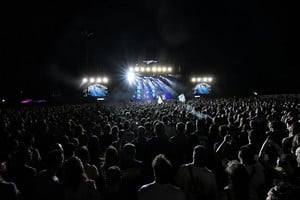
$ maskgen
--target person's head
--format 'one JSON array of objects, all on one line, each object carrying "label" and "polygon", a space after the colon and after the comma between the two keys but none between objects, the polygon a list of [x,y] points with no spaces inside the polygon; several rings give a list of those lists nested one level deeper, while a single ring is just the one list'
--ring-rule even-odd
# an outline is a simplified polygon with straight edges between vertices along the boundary
[{"label": "person's head", "polygon": [[206,165],[207,153],[207,151],[205,147],[201,145],[196,145],[198,146],[194,147],[193,154],[193,163],[198,166],[203,167],[207,166]]},{"label": "person's head", "polygon": [[243,184],[247,184],[249,180],[249,175],[245,166],[240,163],[236,160],[235,160],[228,162],[226,169],[227,175],[228,173],[229,180],[231,185],[235,187],[241,186]]},{"label": "person's head", "polygon": [[33,144],[34,146],[35,139],[33,135],[34,134],[25,134],[23,138],[23,140],[26,146],[31,147]]},{"label": "person's head", "polygon": [[268,125],[269,129],[271,132],[278,131],[280,130],[281,126],[280,127],[280,122],[276,120],[272,121],[270,121]]},{"label": "person's head", "polygon": [[179,134],[184,134],[185,130],[185,124],[182,122],[178,122],[176,125],[176,133]]},{"label": "person's head", "polygon": [[5,153],[0,153],[0,176],[6,172],[6,167],[7,155],[3,154]]},{"label": "person's head", "polygon": [[260,133],[256,130],[253,129],[249,131],[248,134],[248,142],[252,144],[256,144],[256,145],[260,144],[260,135],[259,135]]},{"label": "person's head", "polygon": [[111,130],[111,134],[117,138],[119,137],[119,127],[117,125],[113,125],[115,126],[112,126]]},{"label": "person's head", "polygon": [[70,158],[70,157],[74,156],[76,146],[75,148],[75,145],[73,143],[69,142],[70,143],[65,144],[63,148],[64,148],[64,155],[66,159]]},{"label": "person's head", "polygon": [[150,131],[151,129],[151,123],[147,121],[147,123],[146,121],[144,125],[146,130],[146,131]]},{"label": "person's head", "polygon": [[201,119],[197,119],[196,122],[196,126],[197,130],[203,130],[201,129],[205,128],[205,119],[203,118],[199,118]]},{"label": "person's head", "polygon": [[87,147],[85,146],[83,146],[79,148],[78,149],[76,153],[76,155],[80,158],[83,163],[88,163],[90,159],[89,151]]},{"label": "person's head", "polygon": [[248,196],[249,190],[249,175],[247,170],[245,166],[237,161],[238,160],[234,160],[227,163],[226,172],[228,176],[230,192],[232,200],[248,199],[250,197]]},{"label": "person's head", "polygon": [[16,154],[17,164],[20,166],[28,163],[31,162],[32,158],[32,152],[29,148],[24,146],[20,146]]},{"label": "person's head", "polygon": [[49,169],[52,169],[56,171],[57,170],[62,167],[63,162],[64,160],[64,156],[63,151],[62,151],[58,149],[54,149],[54,150],[49,151],[47,155],[47,165]]},{"label": "person's head", "polygon": [[299,188],[296,187],[292,185],[285,183],[284,184],[278,185],[275,186],[270,189],[267,194],[266,200],[295,200],[299,198]]},{"label": "person's head", "polygon": [[191,121],[187,121],[185,125],[185,132],[187,133],[191,133],[195,131],[195,127],[193,122]]},{"label": "person's head", "polygon": [[138,136],[140,137],[144,137],[145,135],[146,130],[144,126],[138,126],[137,131]]},{"label": "person's head", "polygon": [[104,157],[104,168],[106,168],[106,169],[110,167],[111,166],[117,165],[118,161],[118,152],[116,148],[112,146],[109,146],[106,151]]},{"label": "person's head", "polygon": [[255,163],[256,162],[255,157],[255,149],[253,147],[249,146],[242,146],[239,151],[238,157],[241,163],[245,164],[246,165],[250,165]]},{"label": "person's head", "polygon": [[162,184],[166,184],[170,182],[172,175],[171,173],[172,169],[172,165],[170,161],[162,154],[158,154],[153,160],[152,163],[152,167],[154,172],[155,180],[156,182]]},{"label": "person's head", "polygon": [[251,120],[250,123],[249,123],[251,128],[253,129],[257,129],[259,126],[259,122],[256,120]]},{"label": "person's head", "polygon": [[123,151],[125,159],[127,159],[131,160],[135,159],[136,152],[136,148],[134,144],[130,143],[126,143],[123,148]]},{"label": "person's head", "polygon": [[298,167],[300,167],[300,147],[298,147],[295,152],[296,159],[298,164]]},{"label": "person's head", "polygon": [[109,124],[107,124],[104,126],[103,133],[103,134],[107,135],[105,134],[110,134],[111,130],[111,125]]},{"label": "person's head", "polygon": [[219,135],[222,139],[225,135],[229,134],[229,127],[225,125],[221,125],[221,127],[220,125],[218,131],[219,129]]},{"label": "person's head", "polygon": [[298,134],[300,134],[300,123],[296,122],[292,124],[291,124],[288,129],[289,129],[289,134],[290,136],[294,136]]},{"label": "person's head", "polygon": [[62,152],[64,152],[63,146],[59,143],[55,143],[50,146],[50,151],[54,150],[58,150]]},{"label": "person's head", "polygon": [[295,157],[289,154],[282,154],[278,157],[277,162],[277,167],[281,169],[284,174],[288,176],[293,176],[296,171],[297,165],[297,161]]},{"label": "person's head", "polygon": [[106,174],[105,180],[107,185],[110,186],[114,186],[120,184],[122,179],[122,174],[120,168],[117,166],[112,166],[108,168]]},{"label": "person's head", "polygon": [[74,137],[75,138],[71,138],[70,142],[73,143],[74,147],[77,148],[79,147],[79,140],[78,139]]},{"label": "person's head", "polygon": [[158,136],[159,137],[164,135],[165,133],[165,127],[163,122],[158,121],[155,125],[155,127],[154,131],[157,137]]},{"label": "person's head", "polygon": [[77,186],[79,185],[81,181],[83,181],[87,179],[87,177],[85,173],[83,165],[81,161],[78,157],[74,156],[70,158],[64,163],[63,170],[63,181],[64,185],[69,186]]}]

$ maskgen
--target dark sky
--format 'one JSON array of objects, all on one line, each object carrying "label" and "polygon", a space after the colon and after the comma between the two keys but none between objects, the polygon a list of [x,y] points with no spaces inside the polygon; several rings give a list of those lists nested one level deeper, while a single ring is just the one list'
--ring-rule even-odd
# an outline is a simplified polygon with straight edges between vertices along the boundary
[{"label": "dark sky", "polygon": [[[298,92],[297,67],[291,60],[291,52],[288,56],[288,49],[290,37],[288,28],[289,20],[287,6],[280,1],[266,1],[262,2],[233,0],[219,1],[135,0],[102,0],[95,3],[78,3],[74,2],[64,3],[45,2],[35,3],[22,3],[1,6],[0,54],[1,62],[0,76],[1,80],[1,92],[6,93],[30,92],[41,93],[47,91],[58,91],[65,86],[76,87],[76,81],[86,74],[91,73],[114,75],[119,73],[130,64],[136,63],[146,59],[155,59],[162,63],[171,64],[176,67],[180,66],[184,75],[188,77],[192,74],[211,74],[215,76],[217,88],[225,94],[238,94],[244,92],[257,91],[263,93],[275,93]],[[85,32],[94,33],[90,38],[85,37]],[[88,50],[88,65],[87,62],[87,48]]]}]

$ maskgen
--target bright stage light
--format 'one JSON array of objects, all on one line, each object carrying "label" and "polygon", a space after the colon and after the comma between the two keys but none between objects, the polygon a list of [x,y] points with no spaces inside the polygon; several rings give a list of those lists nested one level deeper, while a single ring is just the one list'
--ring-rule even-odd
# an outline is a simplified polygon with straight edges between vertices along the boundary
[{"label": "bright stage light", "polygon": [[90,83],[94,83],[95,82],[95,78],[90,78]]},{"label": "bright stage light", "polygon": [[157,70],[157,68],[156,67],[152,67],[152,72],[156,72]]},{"label": "bright stage light", "polygon": [[134,68],[133,67],[129,67],[129,71],[132,71],[130,72],[134,71]]},{"label": "bright stage light", "polygon": [[193,77],[191,80],[192,82],[196,82],[196,78]]},{"label": "bright stage light", "polygon": [[88,81],[88,79],[87,78],[83,78],[82,83],[87,83]]},{"label": "bright stage light", "polygon": [[103,78],[103,83],[108,83],[108,78],[106,77]]},{"label": "bright stage light", "polygon": [[203,80],[205,82],[207,82],[208,79],[206,78],[208,77],[204,77]]},{"label": "bright stage light", "polygon": [[145,68],[143,67],[141,67],[140,71],[143,72],[145,71]]},{"label": "bright stage light", "polygon": [[160,68],[159,66],[157,69],[158,72],[161,72],[162,70],[161,66]]},{"label": "bright stage light", "polygon": [[201,80],[201,78],[198,77],[197,80],[199,83]]},{"label": "bright stage light", "polygon": [[135,80],[135,73],[133,72],[128,72],[127,75],[127,80],[131,85]]},{"label": "bright stage light", "polygon": [[171,72],[172,70],[172,68],[170,67],[168,67],[168,72]]},{"label": "bright stage light", "polygon": [[166,72],[167,70],[166,66],[165,68],[164,66],[162,69],[163,72]]},{"label": "bright stage light", "polygon": [[103,82],[102,81],[102,79],[101,78],[97,78],[96,82],[99,83]]},{"label": "bright stage light", "polygon": [[150,66],[149,68],[148,66],[146,69],[147,72],[150,72],[151,70]]},{"label": "bright stage light", "polygon": [[208,80],[208,82],[212,82],[213,78],[212,80],[212,77],[209,77]]},{"label": "bright stage light", "polygon": [[139,67],[135,67],[135,72],[139,72]]}]

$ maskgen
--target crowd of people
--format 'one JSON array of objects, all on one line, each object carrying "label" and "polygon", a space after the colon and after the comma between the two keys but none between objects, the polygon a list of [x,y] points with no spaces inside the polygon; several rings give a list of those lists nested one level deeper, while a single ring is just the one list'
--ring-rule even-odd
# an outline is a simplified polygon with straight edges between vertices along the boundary
[{"label": "crowd of people", "polygon": [[150,200],[172,199],[177,200],[291,200],[300,198],[300,145],[299,104],[295,101],[288,101],[272,99],[261,99],[256,97],[241,99],[196,99],[184,103],[177,101],[167,101],[161,104],[145,102],[120,104],[96,103],[69,105],[36,106],[0,109],[0,200],[107,200],[111,199]]}]

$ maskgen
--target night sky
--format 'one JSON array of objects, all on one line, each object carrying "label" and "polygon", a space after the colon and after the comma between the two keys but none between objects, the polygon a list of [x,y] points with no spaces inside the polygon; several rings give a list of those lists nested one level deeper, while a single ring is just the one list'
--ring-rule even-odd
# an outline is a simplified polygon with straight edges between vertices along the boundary
[{"label": "night sky", "polygon": [[42,95],[48,93],[62,92],[66,88],[77,88],[77,82],[85,75],[94,73],[101,74],[106,74],[117,80],[115,74],[119,74],[130,64],[134,64],[149,59],[154,59],[181,69],[181,73],[188,78],[193,74],[211,74],[216,78],[215,86],[221,95],[231,94],[236,95],[249,93],[256,91],[262,94],[299,92],[299,80],[297,80],[297,67],[292,60],[291,56],[296,54],[287,51],[290,44],[288,9],[281,1],[266,1],[262,2],[233,0],[219,1],[133,0],[102,0],[95,3],[78,3],[74,2],[64,3],[45,2],[35,3],[21,3],[1,6],[0,52],[1,64],[0,74],[2,95],[12,95],[20,93]]}]

